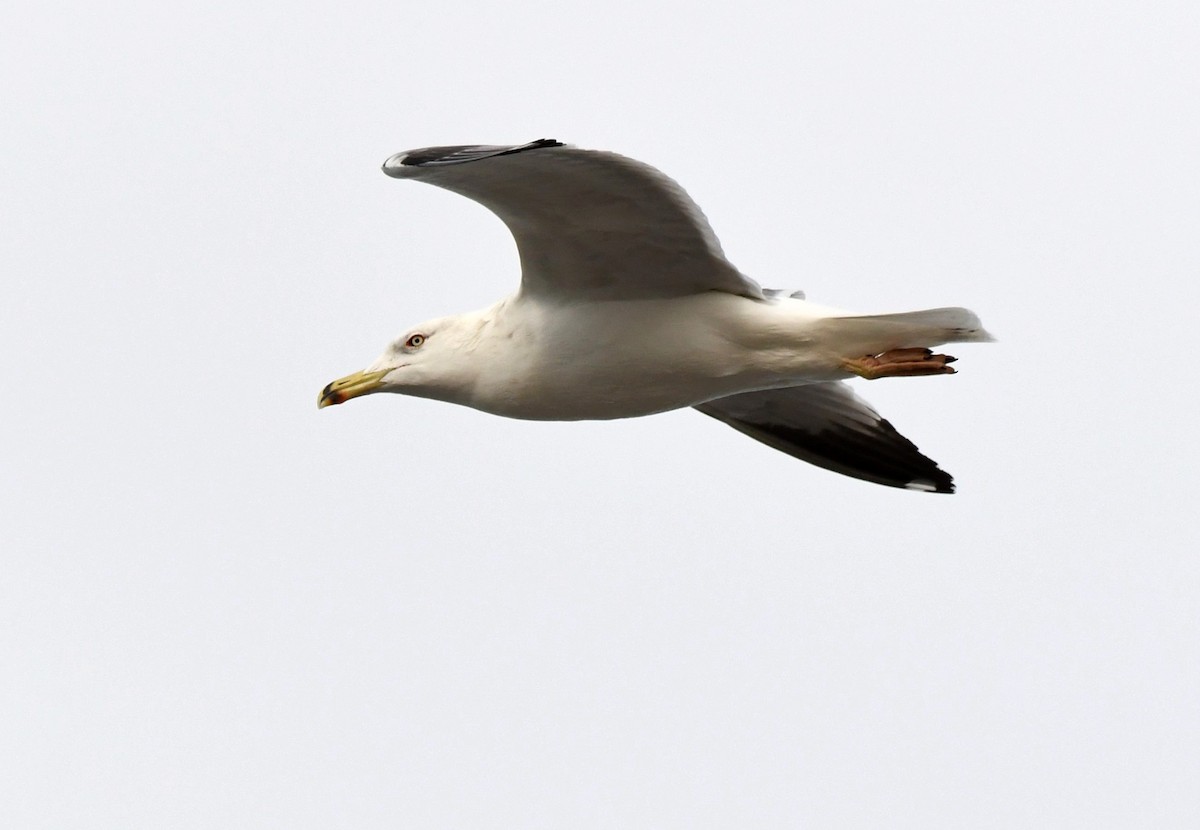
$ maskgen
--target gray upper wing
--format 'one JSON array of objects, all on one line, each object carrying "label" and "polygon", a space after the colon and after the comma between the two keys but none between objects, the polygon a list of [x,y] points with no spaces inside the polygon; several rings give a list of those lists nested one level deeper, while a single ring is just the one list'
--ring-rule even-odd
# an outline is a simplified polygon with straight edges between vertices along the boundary
[{"label": "gray upper wing", "polygon": [[695,408],[774,448],[815,465],[856,478],[889,486],[946,493],[954,493],[953,479],[860,398],[844,382],[822,382],[802,386],[740,394],[708,402]]},{"label": "gray upper wing", "polygon": [[484,205],[503,220],[516,239],[522,266],[522,292],[566,299],[635,299],[678,296],[714,290],[761,298],[761,288],[727,261],[703,213],[678,184],[650,166],[616,154],[578,149],[547,138],[522,145],[433,147],[409,151],[389,158],[382,168],[391,177],[417,179],[463,195]]}]

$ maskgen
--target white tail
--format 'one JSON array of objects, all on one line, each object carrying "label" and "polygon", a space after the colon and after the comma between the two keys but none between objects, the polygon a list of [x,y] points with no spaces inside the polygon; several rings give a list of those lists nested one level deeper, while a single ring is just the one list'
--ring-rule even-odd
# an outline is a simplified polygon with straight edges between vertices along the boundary
[{"label": "white tail", "polygon": [[989,342],[995,339],[985,330],[976,314],[966,308],[948,307],[901,313],[826,318],[822,323],[835,333],[839,343],[846,343],[855,354],[876,354],[893,349],[923,347],[930,348],[944,343],[963,342]]}]

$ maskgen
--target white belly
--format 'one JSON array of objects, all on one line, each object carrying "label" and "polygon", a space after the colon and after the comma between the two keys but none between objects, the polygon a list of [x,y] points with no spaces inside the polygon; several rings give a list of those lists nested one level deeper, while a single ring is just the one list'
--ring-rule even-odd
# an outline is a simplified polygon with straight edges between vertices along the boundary
[{"label": "white belly", "polygon": [[509,306],[491,334],[497,344],[481,362],[480,373],[467,405],[507,417],[542,420],[608,419],[641,416],[688,406],[736,393],[840,377],[835,356],[823,353],[808,323],[827,317],[824,309],[797,301],[762,303],[727,294],[712,292],[687,298],[547,307],[527,300]]}]

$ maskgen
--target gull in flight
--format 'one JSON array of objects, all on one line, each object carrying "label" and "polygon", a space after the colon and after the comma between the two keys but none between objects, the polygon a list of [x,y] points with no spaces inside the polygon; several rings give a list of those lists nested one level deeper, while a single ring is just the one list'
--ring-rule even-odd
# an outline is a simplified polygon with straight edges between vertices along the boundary
[{"label": "gull in flight", "polygon": [[390,392],[437,399],[508,417],[541,420],[618,419],[692,407],[784,453],[833,471],[878,484],[941,493],[954,492],[953,479],[853,392],[845,379],[953,374],[954,357],[930,351],[942,343],[991,341],[975,313],[961,307],[861,316],[808,302],[802,293],[763,289],[728,262],[703,213],[680,186],[653,167],[613,153],[580,149],[546,138],[519,146],[435,146],[396,154],[382,165],[387,176],[426,182],[473,199],[497,215],[514,235],[523,272],[517,292],[482,310],[430,320],[405,331],[366,369],[328,384],[319,395],[319,408],[371,393]]}]

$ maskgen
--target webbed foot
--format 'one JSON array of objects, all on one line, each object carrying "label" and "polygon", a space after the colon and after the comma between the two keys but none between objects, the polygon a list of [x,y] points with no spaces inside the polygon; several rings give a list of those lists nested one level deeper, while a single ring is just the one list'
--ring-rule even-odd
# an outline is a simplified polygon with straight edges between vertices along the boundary
[{"label": "webbed foot", "polygon": [[928,348],[905,348],[892,350],[876,355],[871,355],[842,361],[842,368],[864,379],[872,380],[887,377],[902,377],[947,374],[953,374],[957,371],[947,364],[955,362],[957,358],[943,354],[935,354]]}]

